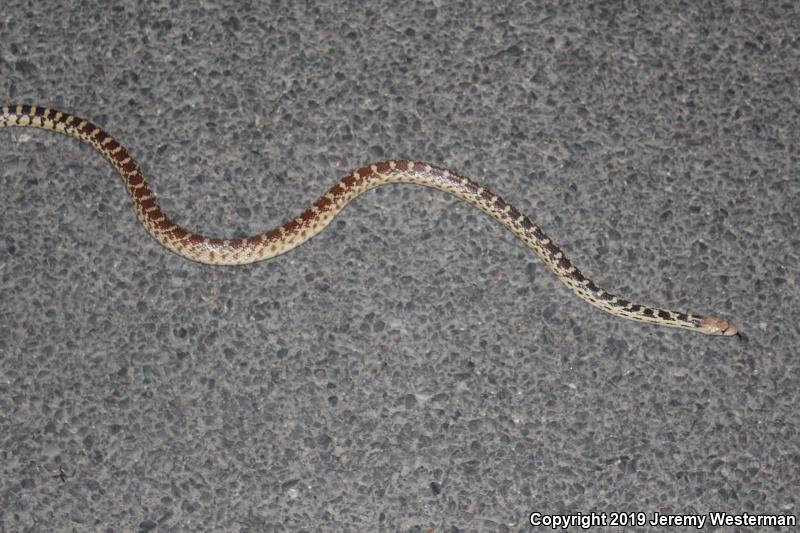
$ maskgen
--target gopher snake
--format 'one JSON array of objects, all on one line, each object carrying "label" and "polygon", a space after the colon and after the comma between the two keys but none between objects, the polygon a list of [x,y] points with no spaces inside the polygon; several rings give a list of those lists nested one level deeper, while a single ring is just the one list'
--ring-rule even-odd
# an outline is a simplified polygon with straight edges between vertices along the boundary
[{"label": "gopher snake", "polygon": [[0,128],[15,126],[41,128],[71,136],[93,146],[108,159],[120,175],[132,199],[138,218],[147,231],[161,244],[182,257],[207,264],[228,265],[245,264],[270,258],[286,252],[303,243],[324,229],[353,198],[377,186],[389,183],[413,183],[445,191],[473,205],[498,220],[526,243],[573,292],[591,304],[611,314],[633,320],[665,326],[683,328],[711,335],[736,335],[738,329],[729,321],[713,317],[663,310],[631,302],[602,289],[580,272],[550,238],[525,215],[483,186],[443,168],[415,161],[401,160],[385,161],[363,167],[344,177],[301,214],[281,226],[261,234],[239,239],[212,238],[193,233],[172,222],[161,210],[138,165],[120,143],[94,124],[66,113],[31,105],[10,105],[0,108]]}]

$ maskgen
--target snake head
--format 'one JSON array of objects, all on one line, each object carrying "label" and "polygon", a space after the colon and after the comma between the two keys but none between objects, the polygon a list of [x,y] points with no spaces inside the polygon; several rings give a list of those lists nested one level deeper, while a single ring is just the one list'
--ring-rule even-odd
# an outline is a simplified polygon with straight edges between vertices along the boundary
[{"label": "snake head", "polygon": [[715,335],[728,336],[739,335],[738,330],[734,324],[726,320],[713,317],[703,317],[700,322],[699,328],[702,333],[710,335]]}]

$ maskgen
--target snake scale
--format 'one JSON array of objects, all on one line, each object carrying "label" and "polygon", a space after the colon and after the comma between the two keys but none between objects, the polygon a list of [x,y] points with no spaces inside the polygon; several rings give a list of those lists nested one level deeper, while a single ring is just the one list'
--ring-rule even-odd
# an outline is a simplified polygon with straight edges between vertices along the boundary
[{"label": "snake scale", "polygon": [[261,234],[239,239],[212,238],[194,233],[177,225],[163,213],[139,166],[124,147],[106,132],[89,121],[48,108],[31,105],[9,105],[0,107],[0,127],[30,127],[44,129],[68,135],[93,146],[108,159],[120,175],[133,202],[139,221],[156,240],[171,251],[189,260],[218,265],[238,265],[268,259],[286,252],[305,242],[324,229],[351,200],[374,187],[390,183],[411,183],[434,188],[451,194],[478,208],[497,220],[522,239],[575,294],[592,305],[616,316],[647,323],[687,329],[711,335],[736,336],[737,328],[729,321],[714,317],[659,309],[636,303],[607,292],[581,273],[554,242],[528,217],[480,184],[441,167],[426,163],[406,160],[389,160],[365,166],[342,178],[310,207],[284,224]]}]

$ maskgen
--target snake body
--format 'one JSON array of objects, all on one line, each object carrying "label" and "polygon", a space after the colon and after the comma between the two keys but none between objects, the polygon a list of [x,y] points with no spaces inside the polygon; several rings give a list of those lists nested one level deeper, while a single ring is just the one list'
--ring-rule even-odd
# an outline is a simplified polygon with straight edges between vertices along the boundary
[{"label": "snake body", "polygon": [[524,241],[575,294],[592,305],[614,315],[637,321],[671,327],[683,328],[707,334],[728,336],[737,334],[737,328],[729,321],[713,317],[658,309],[633,302],[605,291],[581,273],[556,244],[529,218],[482,185],[439,166],[411,160],[389,160],[361,167],[340,180],[306,210],[283,225],[260,234],[238,239],[213,238],[194,233],[177,225],[163,213],[139,166],[126,149],[107,132],[90,122],[67,113],[32,105],[10,105],[0,108],[0,127],[29,127],[45,129],[70,136],[91,145],[107,158],[120,175],[132,200],[139,221],[156,240],[171,251],[187,259],[213,265],[239,265],[268,259],[286,252],[305,242],[324,229],[343,208],[357,196],[375,187],[390,183],[413,183],[445,191],[469,203],[496,219]]}]

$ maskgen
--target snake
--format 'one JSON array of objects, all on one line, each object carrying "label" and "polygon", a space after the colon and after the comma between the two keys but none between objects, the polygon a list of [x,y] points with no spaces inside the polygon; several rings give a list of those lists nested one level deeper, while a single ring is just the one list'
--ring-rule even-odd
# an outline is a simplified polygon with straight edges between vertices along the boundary
[{"label": "snake", "polygon": [[575,295],[596,307],[615,316],[649,324],[686,329],[709,335],[730,336],[739,335],[737,327],[731,321],[711,316],[665,310],[637,303],[604,290],[583,274],[545,232],[526,215],[481,184],[440,166],[412,160],[387,160],[363,166],[343,177],[308,208],[282,225],[259,234],[241,238],[221,238],[204,236],[181,227],[164,214],[139,165],[122,144],[101,128],[89,121],[51,108],[33,105],[5,105],[0,108],[0,128],[13,127],[39,128],[67,135],[92,146],[108,160],[120,176],[130,196],[138,219],[149,234],[165,248],[186,259],[212,265],[241,265],[269,259],[289,251],[309,240],[325,228],[354,198],[371,189],[385,184],[406,183],[421,185],[449,193],[481,210],[501,223],[523,241]]}]

